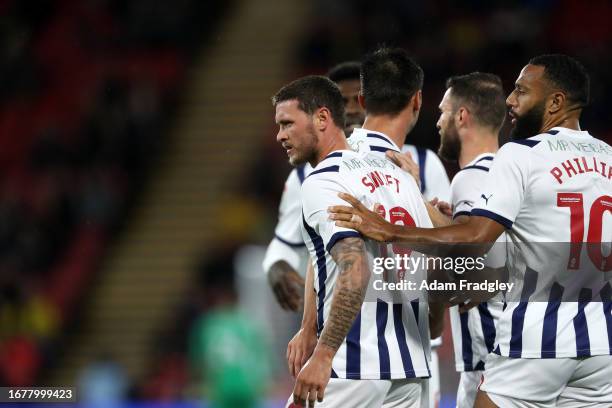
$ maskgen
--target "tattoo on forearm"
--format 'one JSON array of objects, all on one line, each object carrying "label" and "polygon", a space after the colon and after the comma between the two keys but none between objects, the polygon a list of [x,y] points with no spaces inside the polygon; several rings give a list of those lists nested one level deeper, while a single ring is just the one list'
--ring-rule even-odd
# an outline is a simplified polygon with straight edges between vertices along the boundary
[{"label": "tattoo on forearm", "polygon": [[268,276],[269,280],[274,284],[275,280],[282,276],[286,273],[298,273],[285,261],[276,261],[270,268]]},{"label": "tattoo on forearm", "polygon": [[336,281],[330,314],[320,338],[321,342],[335,350],[340,347],[361,309],[369,279],[369,270],[364,241],[360,238],[347,238],[338,242],[331,250],[331,255],[339,267],[339,275]]}]

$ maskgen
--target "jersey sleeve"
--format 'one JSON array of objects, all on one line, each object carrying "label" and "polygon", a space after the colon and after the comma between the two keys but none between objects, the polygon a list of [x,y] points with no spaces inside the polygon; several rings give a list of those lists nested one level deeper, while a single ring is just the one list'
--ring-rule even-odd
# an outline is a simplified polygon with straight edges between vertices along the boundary
[{"label": "jersey sleeve", "polygon": [[338,172],[331,171],[318,174],[308,177],[302,186],[303,218],[304,233],[308,235],[314,242],[319,238],[327,252],[330,252],[334,245],[340,240],[349,237],[362,237],[356,230],[336,226],[334,221],[329,219],[328,207],[336,205],[349,205],[344,201],[338,197],[338,193],[342,192],[355,195],[350,191],[341,183],[340,176]]},{"label": "jersey sleeve", "polygon": [[[479,168],[469,168],[461,171],[456,175],[451,184],[451,200],[453,207],[453,219],[460,216],[470,216],[472,211],[479,199],[480,191],[482,188],[482,180],[488,176],[487,172]],[[505,246],[505,234],[502,234],[488,252],[484,263],[487,267],[494,268],[499,268],[504,266],[506,257]]]},{"label": "jersey sleeve", "polygon": [[275,237],[281,241],[291,246],[300,246],[304,244],[300,225],[302,216],[301,189],[301,183],[298,169],[296,168],[290,174],[285,184],[279,207],[278,221],[275,230]]},{"label": "jersey sleeve", "polygon": [[290,246],[275,237],[271,241],[267,247],[262,266],[266,274],[270,271],[271,267],[276,263],[280,261],[285,261],[296,271],[303,276],[305,275],[305,271],[301,270],[302,259],[307,256],[307,251],[305,245],[297,246]]},{"label": "jersey sleeve", "polygon": [[466,169],[457,173],[451,184],[451,202],[453,214],[453,219],[460,216],[469,216],[478,198],[482,180],[487,174],[484,170],[476,169]]},{"label": "jersey sleeve", "polygon": [[275,235],[268,247],[262,265],[265,272],[268,273],[273,264],[279,261],[285,261],[294,269],[299,272],[299,266],[302,258],[306,250],[301,231],[301,223],[302,217],[300,169],[298,168],[291,172],[285,184],[279,207],[278,220],[275,230]]},{"label": "jersey sleeve", "polygon": [[449,202],[450,196],[450,182],[444,166],[438,156],[432,151],[428,149],[426,153],[425,172],[426,187],[425,185],[424,195],[427,200],[430,200],[436,197],[441,201]]},{"label": "jersey sleeve", "polygon": [[475,207],[471,212],[471,216],[482,216],[487,217],[503,225],[506,229],[510,229],[520,210],[525,194],[525,190],[528,182],[529,164],[529,147],[510,142],[505,145],[500,149],[493,162],[488,175],[484,180]]}]

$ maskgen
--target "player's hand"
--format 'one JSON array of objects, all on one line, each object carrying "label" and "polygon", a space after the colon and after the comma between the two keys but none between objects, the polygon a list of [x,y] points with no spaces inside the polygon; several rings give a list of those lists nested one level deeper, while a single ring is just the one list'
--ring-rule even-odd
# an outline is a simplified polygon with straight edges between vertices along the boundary
[{"label": "player's hand", "polygon": [[469,311],[471,309],[478,306],[481,302],[477,301],[470,301],[460,304],[458,309],[460,313],[465,313]]},{"label": "player's hand", "polygon": [[329,218],[336,221],[337,226],[356,230],[366,237],[382,242],[387,242],[391,240],[392,234],[391,230],[393,226],[377,213],[369,210],[358,200],[354,197],[345,193],[338,193],[339,197],[350,204],[352,206],[328,206]]},{"label": "player's hand", "polygon": [[473,308],[477,306],[481,303],[479,300],[471,300],[471,293],[465,292],[455,292],[455,294],[449,298],[448,302],[450,306],[458,306],[459,313],[464,313]]},{"label": "player's hand", "polygon": [[287,361],[290,374],[295,378],[298,374],[306,362],[311,356],[317,344],[316,332],[306,328],[302,327],[293,337],[289,342],[287,349]]},{"label": "player's hand", "polygon": [[387,158],[397,165],[403,170],[409,173],[415,180],[420,189],[420,172],[419,165],[414,161],[410,152],[402,153],[396,152],[391,150],[387,150],[386,155]]},{"label": "player's hand", "polygon": [[269,273],[268,276],[269,283],[281,307],[285,310],[297,312],[301,309],[304,301],[304,291],[305,281],[298,273],[291,269],[272,268]]},{"label": "player's hand", "polygon": [[326,345],[316,349],[315,353],[300,371],[297,377],[293,393],[294,403],[299,406],[304,406],[308,400],[308,407],[314,407],[315,401],[322,402],[324,397],[324,392],[330,378],[332,365],[333,354],[325,350]]},{"label": "player's hand", "polygon": [[440,211],[443,214],[449,217],[452,217],[452,208],[450,204],[444,201],[440,201],[437,197],[430,201],[430,204]]}]

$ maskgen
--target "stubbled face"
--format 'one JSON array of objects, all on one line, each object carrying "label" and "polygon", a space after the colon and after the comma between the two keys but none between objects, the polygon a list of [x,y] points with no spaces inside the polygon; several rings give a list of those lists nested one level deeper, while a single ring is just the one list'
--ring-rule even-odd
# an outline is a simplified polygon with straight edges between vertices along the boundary
[{"label": "stubbled face", "polygon": [[439,106],[440,116],[436,125],[439,131],[441,142],[438,152],[439,155],[446,160],[453,161],[457,161],[459,157],[461,145],[455,121],[455,113],[453,106],[451,92],[451,87],[445,93]]},{"label": "stubbled face", "polygon": [[345,106],[345,124],[344,131],[347,137],[349,136],[355,128],[361,127],[365,119],[365,110],[359,105],[358,97],[360,90],[360,83],[359,79],[352,79],[339,81],[337,83],[343,98]]},{"label": "stubbled face", "polygon": [[286,151],[291,165],[296,166],[308,162],[312,162],[316,157],[318,139],[311,116],[299,109],[297,100],[289,100],[281,102],[276,105],[275,121],[279,126],[279,130],[276,139],[283,147]]},{"label": "stubbled face", "polygon": [[511,136],[513,139],[520,138],[527,138],[540,133],[542,128],[545,110],[546,94],[547,86],[543,77],[544,73],[544,66],[528,65],[521,70],[518,78],[515,83],[515,87],[506,100],[509,110],[512,125]]}]

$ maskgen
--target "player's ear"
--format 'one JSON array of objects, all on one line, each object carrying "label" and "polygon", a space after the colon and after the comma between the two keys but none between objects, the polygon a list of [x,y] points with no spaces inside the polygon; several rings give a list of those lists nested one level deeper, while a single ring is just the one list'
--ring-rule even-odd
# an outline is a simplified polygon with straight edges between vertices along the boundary
[{"label": "player's ear", "polygon": [[413,98],[413,111],[418,112],[416,111],[420,111],[422,104],[422,92],[423,91],[419,90],[413,95],[412,100]]},{"label": "player's ear", "polygon": [[455,115],[455,119],[457,122],[457,127],[460,127],[468,125],[469,121],[469,112],[465,107],[461,106],[457,111]]},{"label": "player's ear", "polygon": [[358,102],[361,108],[364,110],[366,109],[365,104],[365,100],[362,92],[360,89],[358,96]]},{"label": "player's ear", "polygon": [[547,105],[548,113],[552,114],[556,113],[565,106],[566,102],[566,95],[562,92],[553,92],[548,98]]},{"label": "player's ear", "polygon": [[320,107],[315,113],[315,126],[318,130],[323,131],[327,128],[328,125],[331,120],[331,113],[327,107]]}]

